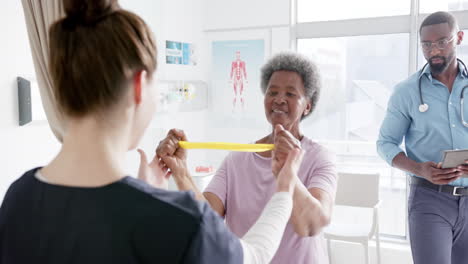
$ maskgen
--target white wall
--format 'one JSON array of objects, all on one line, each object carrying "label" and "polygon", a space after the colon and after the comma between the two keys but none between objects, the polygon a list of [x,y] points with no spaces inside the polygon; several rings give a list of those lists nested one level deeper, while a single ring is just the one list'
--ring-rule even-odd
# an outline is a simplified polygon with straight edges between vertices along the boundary
[{"label": "white wall", "polygon": [[204,26],[205,30],[232,29],[240,28],[259,27],[285,26],[289,24],[289,20],[290,0],[253,0],[238,0],[234,1],[226,0],[204,0],[204,2],[206,12]]},{"label": "white wall", "polygon": [[[53,158],[60,149],[60,145],[51,132],[46,122],[31,124],[22,127],[18,127],[18,111],[16,77],[21,76],[31,79],[35,78],[34,70],[21,1],[5,1],[0,10],[0,26],[2,30],[3,36],[7,36],[0,44],[0,99],[0,165],[3,171],[0,177],[0,202],[9,185],[24,172],[34,167],[44,165]],[[178,80],[206,80],[206,67],[202,67],[206,61],[201,60],[198,66],[165,65],[165,39],[193,43],[200,47],[204,46],[202,29],[203,19],[200,15],[202,7],[197,1],[171,0],[120,0],[121,6],[134,12],[143,17],[153,30],[157,39],[159,52],[158,59],[160,64],[155,79]],[[205,131],[199,127],[204,127],[205,111],[193,113],[159,113],[153,121],[146,133],[140,145],[148,154],[153,153],[156,145],[167,130],[173,127],[179,127],[184,129],[193,136],[197,136]],[[134,175],[138,166],[138,157],[134,151],[128,154],[127,166],[129,173]],[[190,164],[195,164],[199,161],[193,158]],[[196,155],[200,158],[204,155]]]},{"label": "white wall", "polygon": [[18,127],[18,107],[16,76],[22,76],[28,79],[34,78],[35,75],[22,8],[21,1],[4,1],[0,10],[0,26],[2,30],[3,39],[0,43],[0,147],[0,167],[3,169],[0,177],[0,200],[3,199],[4,194],[9,184],[17,178],[24,172],[29,169],[43,164],[54,156],[60,146],[55,139],[46,123],[38,124],[33,124],[22,127]]},{"label": "white wall", "polygon": [[[205,43],[204,39],[205,37],[202,31],[203,20],[202,11],[203,6],[200,4],[200,0],[191,1],[183,0],[120,0],[121,6],[134,12],[141,16],[151,27],[157,39],[158,51],[158,69],[155,76],[157,81],[162,80],[198,80],[207,81],[206,67],[206,51],[203,47]],[[158,143],[166,134],[169,129],[174,128],[183,129],[190,138],[201,139],[205,131],[205,123],[207,111],[203,110],[195,112],[178,112],[170,111],[156,114],[153,120],[140,143],[140,147],[149,155],[153,153]],[[165,40],[186,42],[195,44],[197,51],[198,62],[196,66],[188,65],[173,65],[165,63]],[[127,160],[127,168],[130,174],[135,175],[138,167],[139,157],[135,151],[129,153]],[[204,152],[197,155],[191,155],[188,164],[190,169],[199,164],[203,164],[204,160]]]},{"label": "white wall", "polygon": [[156,1],[148,0],[120,0],[120,5],[124,8],[131,10],[143,18],[149,24],[156,36],[158,47],[158,65],[157,78],[163,80],[202,80],[205,60],[199,60],[198,66],[176,65],[165,64],[165,41],[169,40],[193,43],[197,46],[197,55],[200,59],[205,54],[201,54],[203,45],[203,40],[204,36],[202,33],[203,18],[201,15],[203,6],[200,3],[201,0],[190,1],[184,0],[160,0]]}]

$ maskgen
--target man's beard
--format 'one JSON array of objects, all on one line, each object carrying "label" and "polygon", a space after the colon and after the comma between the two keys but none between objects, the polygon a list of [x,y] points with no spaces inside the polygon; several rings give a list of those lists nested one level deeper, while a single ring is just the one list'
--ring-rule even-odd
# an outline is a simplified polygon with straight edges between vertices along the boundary
[{"label": "man's beard", "polygon": [[[428,61],[430,67],[431,65],[431,73],[437,75],[442,73],[449,67],[449,63],[453,62],[454,54],[450,54],[446,57],[442,56],[437,56],[431,57]],[[433,58],[434,59],[439,59],[443,61],[440,63],[432,63]]]},{"label": "man's beard", "polygon": [[[429,64],[431,69],[431,72],[436,75],[440,74],[446,70],[448,66],[447,59],[446,57],[440,56],[433,56],[435,57],[431,57],[428,61]],[[432,63],[433,58],[434,59],[439,59],[443,61],[440,63]]]}]

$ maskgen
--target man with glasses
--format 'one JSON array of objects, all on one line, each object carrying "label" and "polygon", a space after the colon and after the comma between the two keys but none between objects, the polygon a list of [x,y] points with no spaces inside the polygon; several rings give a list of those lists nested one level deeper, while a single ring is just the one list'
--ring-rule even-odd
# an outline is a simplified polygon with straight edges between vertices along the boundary
[{"label": "man with glasses", "polygon": [[[409,172],[411,182],[410,193],[408,202],[410,239],[414,263],[435,264],[460,263],[468,263],[468,178],[460,177],[468,172],[468,161],[455,168],[442,169],[440,163],[443,150],[468,149],[468,128],[462,124],[461,115],[463,110],[467,116],[468,110],[461,109],[460,99],[462,90],[468,83],[468,73],[463,63],[457,59],[456,46],[463,41],[463,32],[459,30],[455,18],[447,12],[437,12],[428,16],[422,23],[419,30],[423,54],[428,63],[425,67],[397,85],[389,101],[386,116],[381,127],[377,147],[378,154],[392,166]],[[404,138],[406,154],[400,146]]]}]

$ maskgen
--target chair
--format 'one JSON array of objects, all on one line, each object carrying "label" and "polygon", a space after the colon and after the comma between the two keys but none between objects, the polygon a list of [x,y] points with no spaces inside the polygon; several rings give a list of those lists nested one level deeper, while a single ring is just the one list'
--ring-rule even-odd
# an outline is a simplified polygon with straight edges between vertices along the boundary
[{"label": "chair", "polygon": [[359,208],[366,208],[366,210],[373,210],[372,215],[371,224],[359,223],[353,224],[345,222],[348,219],[342,219],[332,218],[331,224],[324,229],[324,235],[327,240],[327,245],[329,253],[329,260],[331,264],[331,240],[335,240],[358,243],[362,244],[364,248],[364,255],[366,259],[365,263],[369,264],[370,261],[368,241],[375,235],[376,239],[377,263],[381,264],[380,253],[380,243],[378,219],[379,193],[379,174],[365,174],[343,173],[339,173],[338,184],[335,205],[348,208],[352,210]]}]

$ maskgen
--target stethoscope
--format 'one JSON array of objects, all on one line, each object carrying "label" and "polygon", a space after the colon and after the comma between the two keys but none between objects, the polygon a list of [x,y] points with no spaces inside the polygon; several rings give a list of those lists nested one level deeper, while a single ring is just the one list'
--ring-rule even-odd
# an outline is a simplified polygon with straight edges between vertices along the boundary
[{"label": "stethoscope", "polygon": [[[418,108],[421,113],[422,113],[426,112],[429,108],[428,104],[424,103],[422,95],[421,83],[421,79],[423,75],[422,73],[423,73],[425,69],[428,65],[428,63],[426,63],[421,70],[420,69],[421,74],[418,81],[418,87],[420,100],[420,104]],[[464,103],[464,91],[468,86],[468,85],[466,85],[462,88],[460,98],[460,111],[462,124],[466,127],[468,127],[468,122],[465,121],[464,116],[464,107],[463,109]],[[461,60],[457,58],[457,61],[460,62],[463,66],[465,75],[468,76],[468,70],[465,64]]]}]

